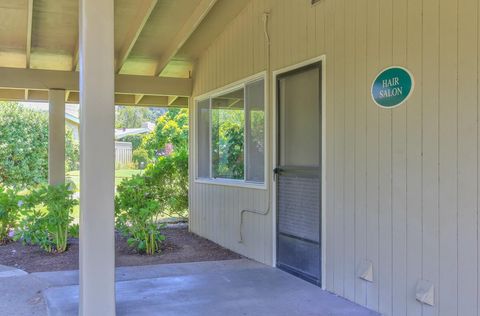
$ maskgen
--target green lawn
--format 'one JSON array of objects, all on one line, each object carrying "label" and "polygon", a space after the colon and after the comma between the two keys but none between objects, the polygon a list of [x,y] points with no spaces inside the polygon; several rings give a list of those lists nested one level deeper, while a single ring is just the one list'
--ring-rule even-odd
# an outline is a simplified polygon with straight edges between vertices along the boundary
[{"label": "green lawn", "polygon": [[[134,175],[143,173],[143,170],[127,169],[118,169],[120,170],[115,170],[115,186],[119,185],[123,179],[128,178]],[[76,186],[78,191],[79,189],[79,171],[77,170],[75,171],[71,171],[67,173],[66,174],[66,178],[67,180],[71,180]]]},{"label": "green lawn", "polygon": [[[128,178],[134,175],[143,173],[143,170],[127,169],[118,169],[120,170],[115,170],[115,186],[119,185],[123,179]],[[67,182],[68,180],[72,181],[75,185],[76,186],[76,190],[78,191],[80,187],[79,176],[79,171],[77,170],[66,173],[66,178]],[[74,222],[78,224],[79,218],[79,205],[75,206],[73,212]]]}]

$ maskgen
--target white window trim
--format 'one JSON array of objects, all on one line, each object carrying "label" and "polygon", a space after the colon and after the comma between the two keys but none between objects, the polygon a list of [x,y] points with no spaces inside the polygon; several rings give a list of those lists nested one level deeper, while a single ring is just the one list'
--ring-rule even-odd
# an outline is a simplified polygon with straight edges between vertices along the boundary
[{"label": "white window trim", "polygon": [[[195,97],[193,101],[193,115],[195,132],[194,143],[193,147],[194,151],[193,155],[194,159],[194,183],[227,186],[266,190],[267,188],[268,174],[267,165],[268,137],[269,107],[267,103],[267,98],[268,90],[266,78],[266,71],[262,72],[224,86]],[[243,88],[245,96],[246,90],[246,85],[263,79],[264,83],[264,109],[265,113],[264,124],[264,144],[265,148],[264,153],[264,182],[259,182],[247,181],[246,178],[247,174],[245,169],[243,180],[228,179],[220,178],[212,178],[212,172],[211,135],[212,127],[211,112],[210,110],[209,129],[209,138],[208,142],[209,146],[209,166],[210,178],[203,178],[198,176],[198,163],[199,163],[197,155],[198,151],[198,132],[197,127],[198,121],[197,104],[202,101],[209,100],[209,107],[211,111],[212,99],[218,96]],[[244,165],[246,168],[246,162],[247,152],[245,145],[246,134],[244,131]]]}]

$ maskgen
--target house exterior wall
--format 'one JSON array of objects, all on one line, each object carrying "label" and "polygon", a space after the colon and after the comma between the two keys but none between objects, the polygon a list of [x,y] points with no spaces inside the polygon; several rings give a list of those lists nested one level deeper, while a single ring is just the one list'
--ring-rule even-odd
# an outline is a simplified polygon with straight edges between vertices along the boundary
[{"label": "house exterior wall", "polygon": [[[387,315],[479,315],[480,284],[479,261],[480,249],[478,208],[480,171],[478,167],[479,151],[479,81],[480,6],[478,0],[323,0],[312,6],[308,0],[252,0],[199,58],[194,74],[194,97],[268,69],[268,57],[272,71],[322,55],[326,57],[326,166],[325,227],[325,274],[322,279],[327,290]],[[240,209],[268,207],[268,190],[243,188],[194,182],[195,171],[192,167],[190,230],[251,258],[269,264],[273,263],[273,211],[266,215],[246,214],[243,229],[245,241],[238,243]],[[415,91],[407,103],[397,108],[388,110],[378,108],[370,97],[370,85],[379,71],[394,64],[408,68],[415,77]],[[432,282],[435,288],[435,306],[421,305],[415,298],[417,282],[422,279]],[[357,270],[366,260],[373,264],[373,283],[357,278]],[[262,14],[269,10],[270,57],[264,39]],[[271,122],[273,107],[270,89],[269,116]],[[274,141],[269,130],[269,145]]]}]

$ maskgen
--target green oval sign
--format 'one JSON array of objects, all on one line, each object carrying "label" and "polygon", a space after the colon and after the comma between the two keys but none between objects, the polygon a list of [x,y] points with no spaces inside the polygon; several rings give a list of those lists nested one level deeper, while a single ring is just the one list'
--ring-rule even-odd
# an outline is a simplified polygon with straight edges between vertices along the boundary
[{"label": "green oval sign", "polygon": [[413,91],[414,87],[414,82],[413,77],[409,71],[402,67],[391,67],[381,71],[373,82],[371,92],[373,101],[379,106],[383,108],[393,108],[402,104],[409,98]]}]

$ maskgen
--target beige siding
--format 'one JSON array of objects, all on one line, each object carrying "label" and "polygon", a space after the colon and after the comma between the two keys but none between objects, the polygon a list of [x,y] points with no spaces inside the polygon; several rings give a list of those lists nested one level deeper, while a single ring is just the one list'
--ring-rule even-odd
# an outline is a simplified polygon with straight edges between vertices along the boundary
[{"label": "beige siding", "polygon": [[[270,66],[273,71],[322,55],[326,55],[326,111],[327,115],[326,174],[326,275],[322,276],[328,290],[388,315],[479,315],[480,286],[479,260],[480,251],[478,215],[480,170],[478,166],[480,129],[478,106],[479,81],[480,6],[477,0],[324,0],[312,7],[307,0],[252,0],[200,57],[194,73],[194,95],[199,95],[260,72],[267,70],[267,47],[264,40],[262,14],[267,9],[270,13],[269,30],[271,38]],[[243,228],[244,242],[239,244],[239,213],[246,208],[262,210],[268,207],[268,190],[260,190],[191,182],[191,230],[247,256],[268,264],[273,262],[273,212],[266,215],[246,214]],[[369,95],[371,81],[381,69],[393,65],[405,66],[414,74],[416,89],[408,103],[392,110],[384,110],[375,106]],[[435,307],[423,306],[415,300],[415,287],[419,279],[429,280],[435,284]],[[357,267],[366,260],[374,265],[374,283],[367,283],[357,278]],[[269,104],[270,118],[274,107]]]}]

